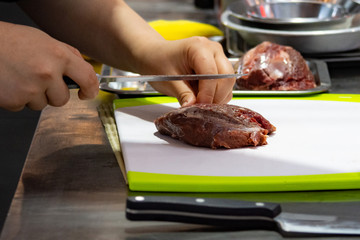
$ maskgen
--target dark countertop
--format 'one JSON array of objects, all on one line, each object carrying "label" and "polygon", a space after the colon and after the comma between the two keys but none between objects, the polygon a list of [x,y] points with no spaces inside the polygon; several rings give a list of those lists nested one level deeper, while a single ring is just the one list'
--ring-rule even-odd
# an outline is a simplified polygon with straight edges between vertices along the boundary
[{"label": "dark countertop", "polygon": [[[135,194],[128,190],[97,113],[96,106],[104,100],[100,97],[92,101],[79,101],[76,96],[76,91],[72,89],[70,102],[65,106],[60,108],[48,107],[40,113],[27,110],[17,113],[0,112],[1,123],[0,130],[2,164],[1,171],[2,178],[1,189],[11,195],[11,188],[15,187],[25,157],[29,148],[24,167],[0,238],[3,240],[14,239],[167,239],[284,239],[276,232],[261,230],[238,230],[209,227],[198,225],[157,222],[131,222],[125,219],[125,201],[128,194]],[[217,194],[217,196],[264,201],[271,200],[282,202],[283,210],[352,216],[357,216],[360,209],[360,190],[343,191],[298,192],[290,193],[239,193]],[[329,67],[332,84],[331,93],[349,93],[360,94],[360,62],[332,62]],[[183,1],[183,5],[178,15],[161,10],[164,17],[197,19],[202,14],[203,18],[211,19],[211,10],[202,10],[200,15],[191,7],[192,1]],[[148,19],[155,19],[156,14],[142,9],[154,9],[148,5],[154,3],[132,0],[130,4],[134,9],[141,8],[138,12]],[[12,181],[8,187],[5,174],[11,168],[13,173]],[[199,194],[195,196],[211,198],[212,194]],[[175,6],[177,1],[168,1],[168,6]],[[8,198],[3,198],[4,205],[9,204]],[[331,239],[344,239],[341,237],[334,237]],[[359,239],[354,236],[346,239]],[[185,196],[194,194],[177,194]],[[329,239],[319,237],[317,239]]]},{"label": "dark countertop", "polygon": [[1,190],[0,199],[0,229],[2,228],[5,218],[16,188],[27,154],[29,148],[39,119],[40,113],[26,109],[20,112],[10,112],[0,109],[0,154],[1,158],[0,163],[0,192]]}]

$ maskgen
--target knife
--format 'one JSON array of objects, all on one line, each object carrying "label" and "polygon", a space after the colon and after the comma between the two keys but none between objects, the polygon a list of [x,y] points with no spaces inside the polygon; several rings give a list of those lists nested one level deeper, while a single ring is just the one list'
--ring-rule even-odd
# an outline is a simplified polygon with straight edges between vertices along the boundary
[{"label": "knife", "polygon": [[[168,81],[177,81],[182,80],[186,81],[193,80],[210,80],[219,79],[234,78],[238,78],[246,74],[234,73],[236,74],[197,74],[175,75],[135,75],[125,76],[121,75],[117,76],[111,75],[101,75],[97,74],[100,85],[103,83],[118,82],[116,83],[131,82],[145,82]],[[70,78],[64,75],[64,80],[70,89],[79,88],[79,85]]]},{"label": "knife", "polygon": [[180,197],[170,196],[132,196],[127,198],[126,209],[126,216],[128,220],[139,221],[139,220],[181,222],[218,226],[232,227],[239,229],[256,229],[275,230],[285,235],[360,235],[360,218],[352,218],[346,219],[335,216],[292,213],[282,212],[280,205],[276,203],[243,201],[229,199],[211,198]]}]

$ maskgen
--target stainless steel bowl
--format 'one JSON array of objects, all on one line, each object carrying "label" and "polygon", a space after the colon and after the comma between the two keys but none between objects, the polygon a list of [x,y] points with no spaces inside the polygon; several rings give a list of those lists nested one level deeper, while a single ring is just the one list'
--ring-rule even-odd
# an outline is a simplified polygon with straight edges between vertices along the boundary
[{"label": "stainless steel bowl", "polygon": [[241,37],[245,42],[251,46],[254,46],[264,41],[268,41],[291,46],[303,53],[318,53],[341,52],[356,49],[360,47],[360,15],[355,15],[350,19],[348,27],[340,29],[321,30],[299,31],[267,29],[243,25],[243,21],[238,18],[234,17],[231,11],[226,10],[221,16],[221,21],[225,28],[228,51],[236,55],[235,43],[237,45],[239,40],[236,36]]},{"label": "stainless steel bowl", "polygon": [[280,0],[272,2],[262,1],[253,1],[236,1],[229,5],[228,9],[233,12],[234,15],[245,21],[258,22],[270,24],[308,24],[333,21],[339,20],[347,15],[345,8],[340,5],[316,1],[280,1]]},{"label": "stainless steel bowl", "polygon": [[[335,5],[339,5],[344,8],[347,13],[352,14],[359,13],[360,9],[360,0],[311,0],[312,2],[327,3],[333,4]],[[244,1],[246,1],[244,0],[215,0],[215,8],[217,12],[219,15],[227,9],[228,9],[229,5],[235,2]],[[261,3],[258,1],[269,3],[284,1],[285,0],[246,0],[248,2],[242,4],[246,4],[250,6],[253,5]],[[302,0],[305,1],[310,1],[308,0]],[[286,0],[289,1],[293,1],[291,0]],[[294,1],[298,1],[300,0],[296,0]],[[239,10],[242,11],[244,10]]]},{"label": "stainless steel bowl", "polygon": [[274,0],[264,0],[260,1],[256,0],[242,0],[230,3],[227,9],[234,17],[238,18],[247,26],[268,29],[291,30],[311,30],[334,29],[338,29],[346,27],[347,21],[350,15],[342,5],[322,2],[318,1],[294,0],[296,1]]}]

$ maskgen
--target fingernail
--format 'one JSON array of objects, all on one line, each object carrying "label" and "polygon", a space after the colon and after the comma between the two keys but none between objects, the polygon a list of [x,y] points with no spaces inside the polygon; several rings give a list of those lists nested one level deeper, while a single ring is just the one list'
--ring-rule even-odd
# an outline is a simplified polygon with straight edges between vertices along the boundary
[{"label": "fingernail", "polygon": [[183,107],[185,107],[189,104],[188,101],[184,101],[181,105]]}]

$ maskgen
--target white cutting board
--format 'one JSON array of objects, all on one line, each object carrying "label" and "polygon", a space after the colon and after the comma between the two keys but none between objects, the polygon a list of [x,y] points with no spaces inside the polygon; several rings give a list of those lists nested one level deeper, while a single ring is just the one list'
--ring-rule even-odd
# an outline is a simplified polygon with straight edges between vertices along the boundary
[{"label": "white cutting board", "polygon": [[[277,131],[268,138],[268,145],[227,150],[223,149],[216,150],[192,146],[158,133],[153,121],[159,116],[180,106],[177,102],[116,108],[115,117],[117,125],[127,173],[146,173],[155,174],[150,182],[154,185],[150,187],[155,190],[157,184],[162,184],[163,180],[156,182],[157,177],[168,174],[182,177],[191,176],[222,177],[251,177],[250,179],[258,177],[276,177],[352,173],[360,173],[360,102],[312,100],[308,99],[250,99],[233,100],[229,103],[249,108],[261,114],[277,127]],[[144,187],[138,181],[134,186]],[[151,190],[149,189],[131,189],[135,190]],[[152,178],[152,175],[143,175],[148,177]],[[235,182],[242,179],[235,178]],[[128,182],[131,186],[131,178]],[[282,190],[293,190],[286,188]],[[134,183],[138,180],[134,179]]]}]

